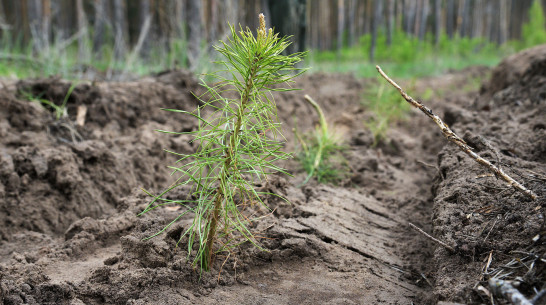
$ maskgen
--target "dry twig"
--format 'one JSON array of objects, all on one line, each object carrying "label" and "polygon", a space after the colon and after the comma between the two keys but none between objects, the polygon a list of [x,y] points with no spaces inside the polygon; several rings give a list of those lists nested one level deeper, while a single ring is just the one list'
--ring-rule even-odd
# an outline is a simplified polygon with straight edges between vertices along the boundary
[{"label": "dry twig", "polygon": [[534,192],[526,188],[521,184],[509,176],[501,169],[494,165],[489,161],[481,157],[473,151],[471,147],[461,138],[456,134],[436,115],[428,108],[420,102],[415,100],[410,96],[396,83],[385,74],[379,66],[376,66],[376,68],[383,78],[384,78],[393,86],[397,89],[405,100],[413,106],[419,109],[435,122],[440,128],[444,136],[450,141],[457,145],[463,151],[478,163],[486,167],[493,172],[496,176],[501,178],[517,190],[534,200],[536,200],[537,196]]},{"label": "dry twig", "polygon": [[445,248],[450,251],[454,253],[456,252],[455,248],[435,238],[429,234],[425,232],[421,229],[415,225],[411,223],[408,223],[411,228],[412,228],[423,235],[430,240]]},{"label": "dry twig", "polygon": [[507,300],[509,300],[512,304],[517,305],[533,305],[533,303],[529,300],[515,288],[512,285],[509,281],[499,280],[500,279],[491,278],[489,281],[489,287],[493,294],[499,297],[503,297]]}]

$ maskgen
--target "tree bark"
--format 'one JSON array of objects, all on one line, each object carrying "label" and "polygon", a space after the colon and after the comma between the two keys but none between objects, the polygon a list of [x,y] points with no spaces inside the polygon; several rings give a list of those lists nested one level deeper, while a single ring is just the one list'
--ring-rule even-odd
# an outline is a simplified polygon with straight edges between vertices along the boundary
[{"label": "tree bark", "polygon": [[18,18],[21,25],[20,28],[23,34],[23,43],[27,44],[30,40],[30,32],[28,16],[28,5],[26,0],[24,1],[18,1],[16,2],[20,2],[20,16],[23,18]]},{"label": "tree bark", "polygon": [[51,1],[49,0],[42,0],[42,19],[41,34],[42,46],[45,52],[49,53],[50,42],[51,22]]},{"label": "tree bark", "polygon": [[483,17],[483,0],[474,0],[473,18],[471,36],[472,37],[482,37]]},{"label": "tree bark", "polygon": [[491,1],[487,1],[485,11],[485,25],[484,38],[491,40],[492,27],[494,26],[493,17],[493,4]]},{"label": "tree bark", "polygon": [[405,25],[405,29],[408,36],[409,36],[414,33],[415,22],[416,8],[416,0],[411,0],[407,1],[407,0],[404,3]]},{"label": "tree bark", "polygon": [[498,39],[497,43],[502,44],[506,42],[508,34],[507,24],[508,22],[507,13],[507,5],[506,1],[500,1],[499,4],[499,28],[498,26],[499,32]]},{"label": "tree bark", "polygon": [[516,0],[512,0],[511,3],[511,13],[510,18],[509,35],[511,39],[517,39],[519,38],[518,34],[521,32],[519,32],[519,28],[517,25],[517,21],[519,14],[519,9],[521,6],[521,1]]},{"label": "tree bark", "polygon": [[354,45],[356,40],[357,40],[356,35],[356,29],[357,23],[356,25],[357,4],[357,0],[349,0],[348,7],[348,21],[347,19],[348,26],[348,42],[349,46],[353,46]]},{"label": "tree bark", "polygon": [[356,33],[357,37],[359,37],[366,33],[365,25],[366,23],[365,16],[366,2],[357,0],[357,14],[356,19],[357,17],[356,24]]},{"label": "tree bark", "polygon": [[42,39],[42,24],[41,20],[42,10],[42,4],[40,0],[29,0],[31,1],[22,0],[27,2],[28,10],[27,8],[28,18],[28,26],[30,33],[30,38],[33,45],[34,52],[39,54],[43,48]]},{"label": "tree bark", "polygon": [[395,27],[393,27],[397,30],[403,30],[403,20],[404,12],[403,14],[404,8],[404,0],[395,0],[394,5],[395,3]]},{"label": "tree bark", "polygon": [[176,32],[176,37],[183,40],[185,39],[185,30],[184,23],[185,17],[184,19],[185,12],[184,3],[181,1],[175,1],[175,8],[173,14],[174,21]]},{"label": "tree bark", "polygon": [[412,28],[413,34],[414,36],[419,38],[421,16],[422,16],[424,12],[423,9],[423,0],[416,0],[415,3],[415,12],[414,19],[412,23]]},{"label": "tree bark", "polygon": [[446,32],[450,40],[451,39],[452,39],[454,34],[455,28],[454,29],[455,15],[455,4],[454,0],[447,0],[446,17]]},{"label": "tree bark", "polygon": [[386,32],[387,30],[386,37],[387,40],[386,43],[389,46],[393,45],[392,44],[392,39],[394,30],[394,21],[395,15],[394,17],[395,9],[395,0],[389,0],[386,2],[387,8],[387,15]]},{"label": "tree bark", "polygon": [[364,18],[364,33],[371,33],[372,29],[371,29],[373,21],[374,3],[375,0],[366,0],[366,6],[364,10],[365,15]]},{"label": "tree bark", "polygon": [[[140,32],[139,36],[139,41],[143,40],[142,41],[139,53],[140,56],[145,59],[149,57],[149,53],[151,46],[151,41],[147,38],[151,22],[152,24],[152,9],[150,3],[151,0],[140,0],[139,15]],[[142,40],[140,37],[143,37]]]},{"label": "tree bark", "polygon": [[470,18],[470,12],[469,14],[470,5],[469,0],[462,0],[462,3],[460,8],[460,12],[459,16],[461,17],[461,23],[459,29],[459,36],[462,37],[468,36],[470,25],[469,26]]},{"label": "tree bark", "polygon": [[[159,32],[156,39],[159,45],[163,47],[167,54],[170,50],[170,46],[168,40],[171,35],[171,25],[169,21],[170,20],[168,16],[170,14],[169,3],[170,1],[167,0],[157,1],[157,7],[156,5],[157,13],[157,20],[159,24]],[[196,1],[198,0],[193,0]]]},{"label": "tree bark", "polygon": [[337,3],[337,8],[338,12],[337,17],[337,53],[338,59],[341,55],[341,51],[343,46],[343,35],[344,29],[345,15],[344,17],[345,9],[345,5],[344,0],[338,0]]},{"label": "tree bark", "polygon": [[188,23],[188,65],[190,68],[190,70],[195,70],[199,62],[200,58],[202,35],[203,31],[202,26],[202,6],[201,1],[188,1],[187,17]]},{"label": "tree bark", "polygon": [[377,34],[379,26],[381,21],[382,5],[382,0],[375,0],[374,3],[374,11],[372,24],[371,29],[372,29],[371,38],[371,43],[369,57],[370,61],[374,61],[375,57],[375,50],[377,42]]},{"label": "tree bark", "polygon": [[125,4],[123,0],[114,0],[114,21],[113,19],[114,27],[114,34],[115,38],[114,47],[114,54],[116,59],[121,60],[125,57],[127,45],[126,28],[125,8]]},{"label": "tree bark", "polygon": [[442,30],[441,9],[441,0],[434,0],[434,19],[435,23],[434,32],[434,41],[436,46],[440,45],[439,44]]},{"label": "tree bark", "polygon": [[87,35],[86,36],[87,28],[86,23],[85,12],[83,6],[83,0],[76,0],[77,23],[78,33],[78,57],[79,61],[83,61],[86,57],[87,49],[86,43]]},{"label": "tree bark", "polygon": [[217,40],[217,25],[220,23],[218,19],[218,9],[217,7],[218,3],[214,0],[210,0],[210,20],[209,27],[210,25],[209,32],[209,42],[213,42]]},{"label": "tree bark", "polygon": [[430,10],[428,0],[422,0],[422,6],[419,24],[419,28],[418,35],[419,38],[422,42],[425,38],[427,21]]},{"label": "tree bark", "polygon": [[97,58],[101,58],[100,52],[102,48],[104,43],[105,27],[105,17],[106,13],[105,2],[107,0],[94,0],[94,5],[95,13],[94,22],[93,45],[93,53]]},{"label": "tree bark", "polygon": [[5,12],[4,6],[2,1],[0,0],[0,31],[4,30],[7,25],[6,13]]}]

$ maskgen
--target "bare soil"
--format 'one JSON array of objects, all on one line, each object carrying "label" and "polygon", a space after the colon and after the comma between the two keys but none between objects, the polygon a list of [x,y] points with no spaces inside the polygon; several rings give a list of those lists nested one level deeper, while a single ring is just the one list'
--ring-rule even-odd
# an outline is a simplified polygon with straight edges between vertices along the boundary
[{"label": "bare soil", "polygon": [[[295,177],[276,175],[259,188],[287,197],[289,204],[274,197],[264,199],[275,212],[255,223],[252,229],[264,237],[262,243],[268,251],[261,251],[244,244],[229,257],[219,256],[211,273],[200,274],[187,260],[188,248],[174,246],[191,219],[186,216],[165,233],[144,242],[181,212],[172,207],[137,217],[150,200],[140,188],[158,192],[173,180],[167,167],[177,160],[163,149],[189,154],[194,149],[187,136],[162,134],[153,130],[189,131],[197,127],[194,120],[159,108],[194,109],[199,103],[190,92],[203,92],[195,79],[185,71],[171,71],[129,82],[98,82],[78,84],[68,100],[68,119],[55,120],[51,110],[28,100],[29,94],[61,104],[72,84],[56,78],[0,82],[0,300],[5,304],[407,304],[434,304],[445,301],[472,304],[489,303],[486,280],[492,276],[519,280],[521,291],[530,297],[545,287],[546,232],[544,214],[546,191],[546,46],[542,46],[508,58],[494,70],[478,67],[415,81],[415,99],[432,89],[433,95],[424,102],[480,153],[540,196],[533,202],[507,186],[446,141],[431,120],[416,111],[388,131],[388,138],[373,147],[373,138],[362,122],[370,115],[361,103],[364,92],[377,86],[377,80],[360,80],[348,75],[311,74],[298,79],[295,86],[304,89],[275,97],[287,139],[287,150],[298,147],[291,131],[295,124],[300,132],[313,129],[319,119],[302,97],[307,93],[322,105],[331,124],[342,133],[347,144],[348,178],[337,185],[311,183],[299,188],[305,176],[295,161],[285,163]],[[458,250],[452,254],[409,228],[410,221]],[[88,109],[83,127],[74,123],[81,105]],[[476,79],[487,79],[479,91],[471,90]],[[184,188],[171,196],[186,197]]]}]

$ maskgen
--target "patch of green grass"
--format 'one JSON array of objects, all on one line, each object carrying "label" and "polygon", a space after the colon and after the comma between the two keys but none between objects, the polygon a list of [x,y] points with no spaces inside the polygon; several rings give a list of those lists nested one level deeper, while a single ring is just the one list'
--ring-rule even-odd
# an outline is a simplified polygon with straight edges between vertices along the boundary
[{"label": "patch of green grass", "polygon": [[429,34],[422,41],[411,35],[406,34],[400,29],[394,31],[391,47],[386,44],[386,35],[381,30],[378,34],[374,61],[370,62],[368,56],[371,44],[371,38],[370,34],[365,35],[360,38],[359,43],[352,47],[342,49],[338,56],[338,51],[311,51],[307,61],[314,71],[352,73],[359,77],[375,77],[377,73],[374,66],[379,65],[388,72],[391,76],[400,79],[415,78],[442,74],[449,70],[459,70],[471,66],[481,65],[486,66],[495,66],[505,57],[517,51],[546,42],[545,20],[540,1],[536,0],[530,10],[530,20],[522,27],[522,38],[517,41],[508,41],[500,46],[483,38],[472,38],[455,36],[452,40],[445,33],[441,35],[439,42],[436,46],[433,37]]},{"label": "patch of green grass", "polygon": [[51,101],[46,99],[41,98],[41,95],[37,96],[33,96],[30,92],[21,92],[24,98],[28,99],[29,101],[38,103],[47,109],[52,109],[56,120],[60,120],[68,115],[66,105],[70,96],[77,85],[74,81],[69,88],[60,106]]},{"label": "patch of green grass", "polygon": [[[381,141],[386,139],[386,134],[388,129],[393,123],[404,119],[410,111],[411,107],[400,95],[397,90],[396,90],[377,77],[378,83],[373,89],[365,93],[363,99],[363,106],[367,109],[370,114],[370,118],[364,122],[365,126],[372,132],[374,140],[373,146],[378,144]],[[410,87],[414,87],[412,84]]]},{"label": "patch of green grass", "polygon": [[[345,73],[350,72],[359,77],[375,77],[377,73],[374,65],[379,65],[391,73],[395,77],[403,79],[438,75],[450,70],[456,70],[478,65],[493,66],[499,63],[501,59],[514,49],[509,45],[499,49],[493,49],[492,46],[478,39],[458,38],[450,40],[444,35],[439,45],[435,46],[427,40],[423,41],[405,35],[397,34],[391,47],[384,45],[384,35],[380,33],[374,62],[370,62],[368,58],[368,52],[370,45],[370,35],[365,35],[355,47],[342,49],[341,54],[338,58],[335,51],[318,52],[314,51],[310,52],[308,63],[313,67],[313,71]],[[399,39],[400,43],[395,39]]]},{"label": "patch of green grass", "polygon": [[348,171],[347,162],[342,153],[346,147],[342,145],[340,137],[329,128],[321,108],[311,97],[305,96],[306,100],[314,107],[319,117],[320,125],[311,134],[301,135],[296,130],[295,134],[299,141],[301,146],[301,150],[297,155],[297,159],[301,164],[303,168],[308,174],[302,185],[307,183],[314,176],[319,183],[336,183],[346,178]]}]

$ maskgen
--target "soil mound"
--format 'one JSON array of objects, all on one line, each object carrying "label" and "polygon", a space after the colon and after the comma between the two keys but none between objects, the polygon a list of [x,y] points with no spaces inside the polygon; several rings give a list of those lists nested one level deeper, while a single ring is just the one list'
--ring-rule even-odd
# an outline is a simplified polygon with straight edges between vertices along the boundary
[{"label": "soil mound", "polygon": [[[161,107],[177,107],[181,109],[194,109],[196,101],[187,90],[179,90],[176,83],[161,82],[160,77],[147,79],[137,83],[78,84],[68,96],[71,84],[56,78],[20,81],[15,92],[5,90],[0,93],[1,122],[0,132],[2,139],[0,150],[0,195],[2,199],[0,210],[0,236],[2,240],[12,240],[16,234],[26,230],[56,236],[61,236],[72,222],[85,217],[96,218],[114,213],[121,199],[139,186],[160,187],[166,183],[165,157],[164,148],[186,151],[190,149],[186,140],[179,137],[169,137],[155,133],[152,129],[160,129],[180,131],[193,128],[194,122],[177,120],[162,113]],[[83,106],[87,110],[83,127],[66,118],[57,119],[51,114],[52,108],[28,100],[44,99],[61,106],[66,97],[67,118],[74,118]],[[187,73],[178,79],[189,88],[197,84]]]},{"label": "soil mound", "polygon": [[482,95],[491,95],[517,83],[527,83],[529,77],[533,77],[539,75],[544,75],[546,70],[546,43],[520,52],[510,56],[503,60],[497,67],[493,69],[490,81],[486,83],[482,91]]},{"label": "soil mound", "polygon": [[519,289],[531,298],[538,291],[545,288],[546,278],[544,256],[546,252],[545,217],[544,212],[546,201],[546,45],[542,45],[508,57],[493,70],[491,80],[483,86],[481,92],[472,105],[466,105],[468,111],[453,111],[445,115],[450,117],[453,129],[464,137],[468,144],[475,148],[475,152],[494,163],[538,195],[538,199],[533,201],[499,180],[452,145],[448,145],[439,153],[438,160],[441,176],[435,188],[433,227],[435,236],[460,250],[460,254],[454,255],[441,248],[436,249],[434,256],[437,271],[435,275],[436,287],[434,291],[438,299],[473,304],[488,303],[488,297],[478,290],[480,286],[487,287],[487,280],[491,277],[515,280],[520,283]]}]

